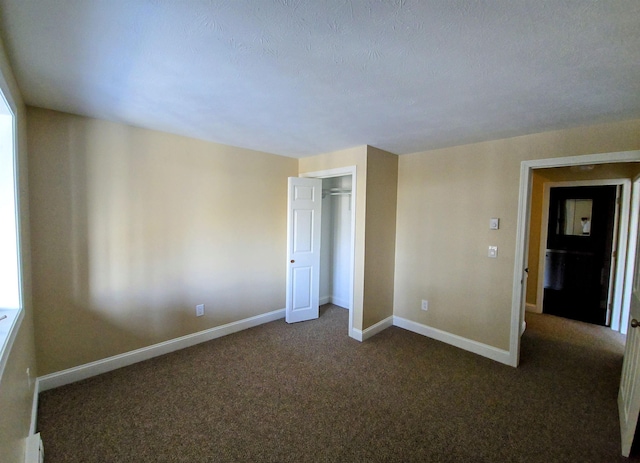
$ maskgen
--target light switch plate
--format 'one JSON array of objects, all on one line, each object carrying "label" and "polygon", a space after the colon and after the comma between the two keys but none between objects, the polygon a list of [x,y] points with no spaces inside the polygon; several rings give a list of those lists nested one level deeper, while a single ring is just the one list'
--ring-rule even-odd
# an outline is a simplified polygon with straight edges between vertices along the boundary
[{"label": "light switch plate", "polygon": [[498,230],[499,228],[499,218],[491,218],[490,221],[490,229],[493,230]]},{"label": "light switch plate", "polygon": [[496,246],[489,246],[488,251],[488,257],[493,258],[497,258],[498,252],[498,247]]},{"label": "light switch plate", "polygon": [[196,316],[198,316],[199,317],[204,315],[205,305],[203,304],[200,304],[196,305]]}]

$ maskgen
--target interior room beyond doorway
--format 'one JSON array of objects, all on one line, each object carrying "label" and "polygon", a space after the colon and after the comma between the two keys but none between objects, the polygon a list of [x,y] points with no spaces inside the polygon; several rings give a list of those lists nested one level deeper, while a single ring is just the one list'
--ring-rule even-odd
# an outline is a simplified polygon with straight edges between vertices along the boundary
[{"label": "interior room beyond doorway", "polygon": [[[528,311],[542,313],[544,294],[543,296],[544,269],[547,234],[548,195],[551,186],[564,186],[611,185],[621,185],[628,183],[640,173],[640,164],[636,162],[619,162],[584,166],[572,166],[535,169],[533,173],[531,197],[531,206],[528,263],[529,270],[527,284],[526,307]],[[622,308],[625,252],[618,256],[617,261],[612,263],[612,278],[614,273],[616,277],[611,283],[611,302],[614,309],[609,325],[616,331],[626,332],[625,318],[628,314]],[[622,238],[621,232],[626,235],[629,221],[629,208],[621,207],[620,224],[616,239]],[[622,188],[622,203],[629,202],[630,189]],[[619,241],[614,247],[621,245]]]}]

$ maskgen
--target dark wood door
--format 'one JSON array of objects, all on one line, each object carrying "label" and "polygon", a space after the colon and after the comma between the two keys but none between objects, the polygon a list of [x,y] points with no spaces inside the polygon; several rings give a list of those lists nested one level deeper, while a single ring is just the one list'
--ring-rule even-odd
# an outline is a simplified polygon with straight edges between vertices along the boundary
[{"label": "dark wood door", "polygon": [[607,308],[615,213],[616,194],[617,186],[597,186],[595,187],[556,187],[550,189],[550,203],[548,236],[545,263],[544,296],[543,312],[592,323],[603,325],[608,325]]}]

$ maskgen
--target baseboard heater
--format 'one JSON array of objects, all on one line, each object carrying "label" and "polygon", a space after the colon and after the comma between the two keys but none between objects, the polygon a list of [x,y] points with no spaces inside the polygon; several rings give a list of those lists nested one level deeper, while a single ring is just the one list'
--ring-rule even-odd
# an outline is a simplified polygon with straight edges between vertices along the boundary
[{"label": "baseboard heater", "polygon": [[36,433],[28,437],[26,441],[25,463],[44,463],[44,449],[40,433]]}]

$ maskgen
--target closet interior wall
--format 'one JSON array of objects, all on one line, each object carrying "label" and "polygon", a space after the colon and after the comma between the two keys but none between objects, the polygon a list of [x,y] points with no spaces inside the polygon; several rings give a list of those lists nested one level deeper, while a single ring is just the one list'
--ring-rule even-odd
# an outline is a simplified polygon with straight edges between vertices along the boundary
[{"label": "closet interior wall", "polygon": [[322,224],[322,230],[320,276],[320,304],[331,303],[349,309],[349,290],[350,278],[349,274],[351,250],[351,244],[350,240],[351,234],[351,175],[323,179]]}]

